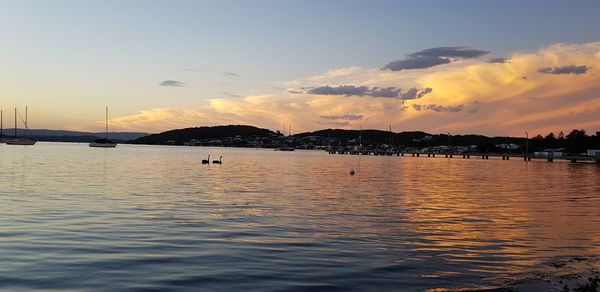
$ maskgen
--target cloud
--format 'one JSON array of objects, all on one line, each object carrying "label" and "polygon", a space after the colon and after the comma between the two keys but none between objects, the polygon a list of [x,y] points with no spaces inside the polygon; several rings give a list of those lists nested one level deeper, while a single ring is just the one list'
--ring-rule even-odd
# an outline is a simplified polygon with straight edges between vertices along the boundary
[{"label": "cloud", "polygon": [[427,56],[436,57],[459,58],[476,58],[485,55],[489,53],[489,51],[485,51],[466,47],[439,47],[427,49],[417,52],[410,54],[409,57],[418,57]]},{"label": "cloud", "polygon": [[487,61],[489,63],[505,63],[509,61],[509,58],[504,58],[501,57],[497,58],[492,58]]},{"label": "cloud", "polygon": [[226,76],[233,77],[240,77],[240,75],[236,73],[232,72],[218,72],[216,73],[220,73]]},{"label": "cloud", "polygon": [[237,73],[227,71],[223,71],[215,70],[205,66],[192,66],[190,67],[184,68],[181,70],[188,71],[189,71],[201,73],[213,73],[221,75],[227,77],[238,78],[241,76]]},{"label": "cloud", "polygon": [[323,125],[327,127],[332,127],[330,126],[337,127],[347,127],[351,125],[350,122],[346,121],[331,121],[327,122],[321,123],[318,124]]},{"label": "cloud", "polygon": [[425,88],[425,89],[417,94],[417,98],[420,98],[427,94],[432,92],[433,91],[432,88]]},{"label": "cloud", "polygon": [[398,71],[412,69],[422,69],[444,64],[447,64],[451,62],[451,60],[447,58],[443,58],[431,56],[421,56],[417,57],[411,57],[407,59],[401,60],[396,60],[391,62],[384,67],[384,69],[388,69],[392,71]]},{"label": "cloud", "polygon": [[367,95],[370,91],[368,87],[364,86],[358,86],[360,87],[349,85],[341,85],[336,87],[327,86],[323,86],[309,89],[307,92],[310,94],[329,95],[360,96]]},{"label": "cloud", "polygon": [[397,71],[413,69],[421,69],[449,63],[457,59],[467,59],[476,58],[487,54],[490,52],[481,50],[464,47],[439,47],[435,48],[432,48],[409,54],[406,59],[393,61],[383,67],[392,71]]},{"label": "cloud", "polygon": [[400,93],[403,90],[400,88],[392,87],[388,87],[380,88],[376,87],[370,90],[370,95],[374,97],[381,97],[394,98],[398,97]]},{"label": "cloud", "polygon": [[328,115],[320,116],[320,118],[330,120],[361,120],[363,117],[363,115],[349,114],[345,114],[343,115]]},{"label": "cloud", "polygon": [[419,91],[415,88],[410,88],[410,89],[403,93],[401,97],[401,99],[407,100],[409,99],[413,99],[417,98],[418,92]]},{"label": "cloud", "polygon": [[540,73],[549,74],[577,74],[575,75],[585,74],[589,68],[585,65],[578,66],[574,65],[569,65],[571,66],[555,67],[546,67],[538,69],[539,74]]},{"label": "cloud", "polygon": [[[368,128],[387,129],[389,125],[406,130],[422,130],[428,132],[476,133],[490,135],[523,135],[524,129],[530,133],[568,132],[574,128],[595,132],[600,128],[600,85],[597,74],[590,69],[600,66],[600,42],[579,44],[557,44],[531,51],[508,54],[510,62],[500,63],[489,63],[487,59],[470,58],[468,62],[456,62],[431,70],[409,70],[395,71],[355,67],[333,68],[320,74],[278,83],[279,89],[269,88],[270,93],[247,96],[240,98],[206,98],[204,104],[196,108],[170,109],[153,109],[112,119],[113,125],[120,130],[154,132],[171,129],[204,125],[235,124],[246,124],[278,130],[285,120],[291,123],[295,132],[315,130],[327,127],[342,127],[348,129]],[[577,78],[559,78],[555,75],[538,73],[539,68],[551,67],[551,71],[562,72],[553,68],[570,67],[574,64],[585,64],[586,74],[572,75]],[[328,84],[328,94],[312,94],[308,91],[315,88]],[[362,119],[352,119],[353,115],[361,115]],[[446,57],[452,61],[459,57]],[[337,88],[344,84],[345,88]]]},{"label": "cloud", "polygon": [[437,112],[461,112],[463,109],[464,105],[462,104],[455,106],[446,106],[434,104],[431,104],[426,106],[427,109]]},{"label": "cloud", "polygon": [[[421,111],[425,109],[430,110],[436,112],[461,112],[465,106],[462,104],[454,106],[446,106],[435,104],[422,105],[420,104],[411,104],[412,108],[417,111]],[[477,109],[478,111],[478,106]]]},{"label": "cloud", "polygon": [[221,94],[227,96],[235,98],[237,98],[241,97],[241,96],[235,93],[229,92],[221,92]]},{"label": "cloud", "polygon": [[173,80],[165,80],[159,83],[160,86],[171,86],[180,87],[184,87],[187,85],[184,83],[179,81]]},{"label": "cloud", "polygon": [[[376,87],[370,88],[365,86],[341,85],[339,86],[323,86],[311,88],[305,92],[309,94],[326,95],[358,96],[384,97],[387,98],[396,98],[404,100],[421,98],[427,94],[432,92],[432,88],[426,88],[422,90],[415,88],[410,88],[406,91],[401,88],[393,87]],[[293,90],[288,90],[287,93],[304,93],[303,91]]]}]

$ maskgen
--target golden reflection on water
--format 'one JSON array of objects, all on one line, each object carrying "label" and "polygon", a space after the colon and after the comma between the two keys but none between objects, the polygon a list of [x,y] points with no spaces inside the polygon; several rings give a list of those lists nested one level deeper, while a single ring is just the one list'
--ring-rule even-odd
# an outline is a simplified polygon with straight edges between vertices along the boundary
[{"label": "golden reflection on water", "polygon": [[[0,144],[0,215],[9,221],[2,226],[2,232],[24,231],[20,241],[38,240],[43,231],[88,233],[94,228],[105,232],[150,228],[155,239],[190,238],[245,246],[268,245],[274,249],[287,249],[305,245],[302,250],[320,255],[333,261],[349,262],[372,269],[397,265],[418,266],[418,276],[427,279],[443,279],[471,273],[484,277],[521,272],[554,258],[573,255],[600,256],[600,169],[599,165],[469,159],[342,156],[313,151],[277,152],[270,150],[119,145],[117,149],[93,149],[81,144],[40,143],[34,147],[11,148]],[[223,155],[223,165],[202,165],[198,162],[209,154],[214,157]],[[356,175],[348,176],[349,169],[356,169]]]}]

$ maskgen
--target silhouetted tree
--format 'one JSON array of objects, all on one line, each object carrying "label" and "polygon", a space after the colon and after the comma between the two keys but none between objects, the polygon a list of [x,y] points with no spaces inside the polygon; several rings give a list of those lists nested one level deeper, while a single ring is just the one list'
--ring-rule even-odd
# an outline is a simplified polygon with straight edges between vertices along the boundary
[{"label": "silhouetted tree", "polygon": [[546,148],[556,148],[557,144],[557,140],[553,132],[551,132],[545,137],[544,138],[544,143]]},{"label": "silhouetted tree", "polygon": [[580,130],[574,129],[565,137],[567,142],[566,147],[569,152],[575,154],[579,154],[585,152],[588,148],[588,138],[589,138],[586,134],[585,130]]}]

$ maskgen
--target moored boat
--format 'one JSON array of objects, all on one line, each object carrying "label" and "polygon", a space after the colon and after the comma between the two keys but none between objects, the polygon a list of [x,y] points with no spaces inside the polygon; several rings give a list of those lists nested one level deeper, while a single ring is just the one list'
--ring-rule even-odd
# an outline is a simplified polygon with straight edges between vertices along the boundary
[{"label": "moored boat", "polygon": [[115,148],[117,145],[117,143],[110,140],[109,141],[108,134],[108,107],[106,107],[106,111],[105,130],[105,138],[99,139],[97,139],[89,144],[89,147],[106,148]]},{"label": "moored boat", "polygon": [[[14,138],[10,139],[6,139],[2,140],[6,143],[6,145],[33,145],[37,142],[35,140],[24,138],[18,138],[17,131],[17,114],[18,116],[17,108],[15,108],[14,113]],[[27,106],[26,108],[26,114],[24,123],[25,127],[25,129],[29,130],[27,123]]]}]

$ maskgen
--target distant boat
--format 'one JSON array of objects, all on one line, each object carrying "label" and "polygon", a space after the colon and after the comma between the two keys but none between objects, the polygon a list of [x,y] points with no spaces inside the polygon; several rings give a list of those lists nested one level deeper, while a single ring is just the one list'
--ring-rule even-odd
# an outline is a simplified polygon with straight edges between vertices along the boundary
[{"label": "distant boat", "polygon": [[117,143],[112,141],[108,139],[108,107],[106,107],[106,112],[105,129],[106,137],[101,139],[97,139],[93,142],[89,144],[89,147],[106,148],[115,148],[117,145]]},{"label": "distant boat", "polygon": [[[286,145],[285,127],[285,123],[284,121],[284,126],[283,141],[283,145],[280,147],[276,148],[276,151],[295,151],[295,147]],[[289,125],[288,136],[291,136],[291,125]]]},{"label": "distant boat", "polygon": [[277,148],[278,151],[295,151],[295,148],[293,147],[288,146],[285,146]]},{"label": "distant boat", "polygon": [[[13,139],[9,139],[4,141],[7,145],[33,145],[37,142],[35,140],[24,138],[18,138],[17,131],[17,118],[18,112],[17,114],[17,110],[15,107],[14,122],[15,122],[14,129],[14,137]],[[27,106],[26,108],[26,119],[24,123],[25,127],[28,131],[27,118]]]}]

